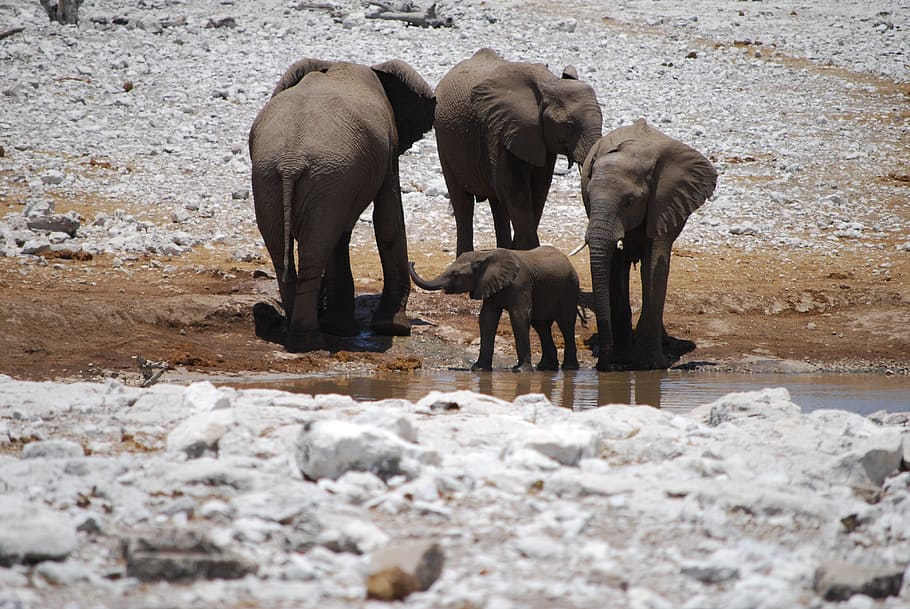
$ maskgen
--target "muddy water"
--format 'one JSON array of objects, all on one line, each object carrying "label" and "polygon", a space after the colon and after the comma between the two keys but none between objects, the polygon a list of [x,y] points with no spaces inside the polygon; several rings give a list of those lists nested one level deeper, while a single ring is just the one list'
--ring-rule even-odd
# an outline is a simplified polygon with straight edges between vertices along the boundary
[{"label": "muddy water", "polygon": [[308,394],[337,393],[368,401],[395,397],[416,401],[432,390],[446,391],[469,390],[494,396],[509,401],[527,393],[543,393],[556,405],[579,410],[607,404],[644,404],[682,413],[732,392],[750,391],[768,387],[787,387],[792,399],[804,412],[822,408],[836,408],[867,415],[878,410],[910,411],[910,378],[877,375],[703,374],[679,371],[653,371],[598,374],[592,370],[571,372],[520,374],[508,372],[480,373],[454,370],[407,373],[388,373],[354,377],[326,376],[268,382],[242,383],[233,382],[225,383],[238,387],[264,387]]}]

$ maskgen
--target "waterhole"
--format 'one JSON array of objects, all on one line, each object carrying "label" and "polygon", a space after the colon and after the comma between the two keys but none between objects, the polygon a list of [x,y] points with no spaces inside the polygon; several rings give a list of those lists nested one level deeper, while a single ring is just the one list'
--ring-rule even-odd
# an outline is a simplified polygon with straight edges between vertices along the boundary
[{"label": "waterhole", "polygon": [[680,371],[649,371],[598,373],[592,370],[524,373],[503,372],[480,373],[458,370],[434,371],[403,373],[379,373],[361,376],[326,375],[286,380],[225,383],[239,388],[260,387],[317,395],[330,393],[348,395],[360,401],[400,398],[416,402],[432,390],[445,391],[468,390],[510,401],[521,395],[539,393],[546,395],[553,404],[578,411],[609,404],[649,405],[675,412],[685,412],[729,393],[757,390],[768,387],[785,387],[804,412],[826,408],[846,410],[865,415],[881,410],[910,412],[910,379],[898,376],[851,374],[709,374]]}]

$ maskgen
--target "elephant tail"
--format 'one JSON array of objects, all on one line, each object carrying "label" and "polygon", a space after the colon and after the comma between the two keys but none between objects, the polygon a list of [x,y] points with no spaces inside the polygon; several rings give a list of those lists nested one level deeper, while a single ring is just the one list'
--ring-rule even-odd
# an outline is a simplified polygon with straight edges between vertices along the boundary
[{"label": "elephant tail", "polygon": [[579,304],[577,307],[577,315],[583,327],[587,327],[589,318],[586,309],[583,305]]},{"label": "elephant tail", "polygon": [[293,251],[292,234],[291,226],[292,222],[291,215],[293,199],[293,193],[295,181],[292,177],[283,174],[282,179],[283,194],[282,192],[284,244],[282,282],[286,283],[289,279],[289,268],[291,252]]}]

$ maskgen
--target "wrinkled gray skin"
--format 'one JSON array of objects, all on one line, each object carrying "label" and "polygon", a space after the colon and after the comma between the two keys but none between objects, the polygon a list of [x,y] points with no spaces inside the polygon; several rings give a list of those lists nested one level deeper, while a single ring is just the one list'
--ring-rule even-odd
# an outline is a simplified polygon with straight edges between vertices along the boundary
[{"label": "wrinkled gray skin", "polygon": [[[599,341],[597,370],[666,368],[669,364],[663,348],[665,341],[675,340],[666,335],[663,320],[672,245],[683,229],[689,215],[704,203],[715,189],[717,174],[709,160],[690,147],[650,127],[642,118],[633,125],[620,128],[606,135],[591,149],[582,169],[582,196],[589,219],[585,239],[590,249],[590,262]],[[641,261],[642,309],[634,336],[632,331],[629,292],[630,265]]]},{"label": "wrinkled gray skin", "polygon": [[491,370],[496,332],[503,309],[508,311],[515,340],[518,362],[513,371],[532,371],[529,327],[534,328],[541,339],[542,357],[536,368],[542,370],[556,370],[559,366],[557,351],[551,334],[552,322],[556,322],[565,341],[563,369],[578,369],[578,364],[574,329],[578,309],[579,283],[577,273],[566,255],[549,245],[525,251],[498,249],[463,253],[436,278],[428,281],[419,277],[411,262],[410,271],[415,284],[425,290],[442,290],[448,294],[469,293],[472,299],[483,299],[479,319],[481,344],[479,357],[471,370]]},{"label": "wrinkled gray skin", "polygon": [[497,247],[529,249],[539,245],[537,231],[552,178],[557,155],[561,153],[580,166],[602,132],[602,114],[593,88],[577,79],[574,68],[568,66],[560,79],[541,64],[506,61],[490,49],[481,49],[470,58],[458,64],[437,84],[436,91],[437,103],[435,125],[439,156],[456,220],[458,254],[473,250],[473,214],[475,201],[489,200],[495,226]]},{"label": "wrinkled gray skin", "polygon": [[[304,59],[293,64],[280,79],[271,98],[254,121],[249,137],[253,192],[257,222],[276,271],[282,303],[289,323],[287,348],[292,351],[306,351],[325,347],[324,333],[345,336],[356,334],[353,281],[349,256],[349,241],[354,224],[370,202],[374,203],[373,224],[384,277],[383,292],[371,326],[380,334],[407,335],[411,328],[405,312],[410,286],[407,271],[407,248],[399,182],[399,156],[431,128],[435,104],[431,87],[407,64],[397,59],[370,67],[349,63]],[[294,240],[297,244],[297,262],[294,258]]]}]

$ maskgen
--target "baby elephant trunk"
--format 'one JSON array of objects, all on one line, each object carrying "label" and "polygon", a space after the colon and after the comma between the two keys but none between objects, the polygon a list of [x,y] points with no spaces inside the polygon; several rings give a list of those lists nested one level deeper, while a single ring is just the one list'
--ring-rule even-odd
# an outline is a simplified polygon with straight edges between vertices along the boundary
[{"label": "baby elephant trunk", "polygon": [[430,291],[436,291],[444,289],[446,286],[446,280],[441,276],[429,281],[423,279],[416,273],[413,262],[409,262],[409,272],[412,279],[416,285],[422,289]]}]

